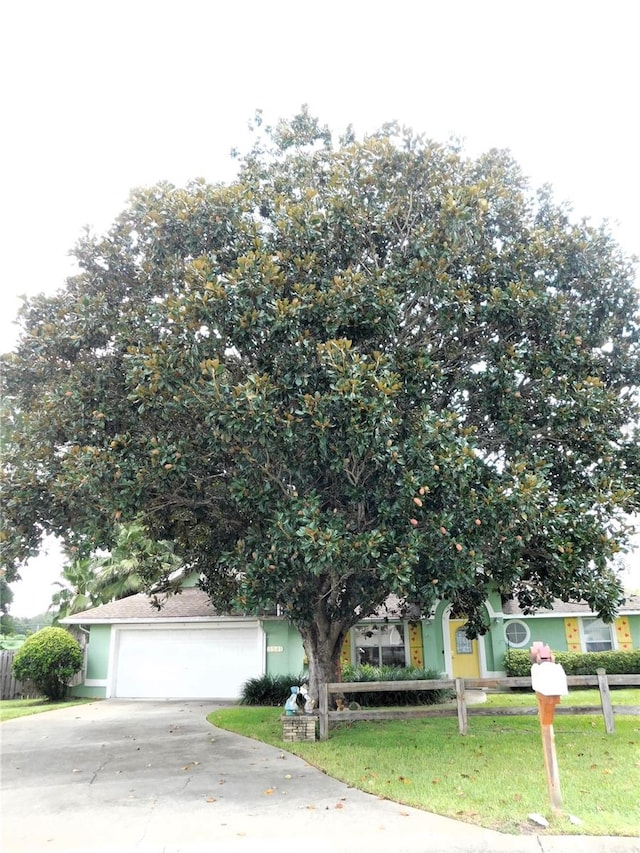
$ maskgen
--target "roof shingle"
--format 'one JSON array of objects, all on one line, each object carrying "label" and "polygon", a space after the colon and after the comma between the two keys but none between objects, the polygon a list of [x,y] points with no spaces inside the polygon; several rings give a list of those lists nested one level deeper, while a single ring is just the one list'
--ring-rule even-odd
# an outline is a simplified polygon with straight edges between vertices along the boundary
[{"label": "roof shingle", "polygon": [[67,617],[60,621],[64,624],[87,624],[104,622],[137,620],[198,619],[215,618],[220,616],[211,604],[207,594],[198,588],[184,588],[180,591],[168,597],[160,610],[153,606],[151,597],[143,593],[132,595]]},{"label": "roof shingle", "polygon": [[[591,609],[586,603],[565,602],[555,599],[553,609],[539,609],[533,614],[528,615],[542,616],[565,615],[569,614],[582,615],[594,615]],[[619,614],[640,613],[640,595],[633,594],[629,594],[625,604],[621,605],[619,609]],[[517,600],[509,600],[503,604],[503,612],[505,616],[524,616]]]}]

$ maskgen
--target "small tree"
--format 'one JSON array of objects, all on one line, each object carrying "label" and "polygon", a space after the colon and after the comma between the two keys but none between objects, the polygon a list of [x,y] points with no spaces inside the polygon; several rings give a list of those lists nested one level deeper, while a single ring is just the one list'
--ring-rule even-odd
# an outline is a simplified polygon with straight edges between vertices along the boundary
[{"label": "small tree", "polygon": [[52,700],[64,699],[69,681],[83,666],[83,655],[80,646],[70,633],[62,628],[49,627],[41,630],[29,637],[15,655],[13,666],[13,673],[16,678],[23,681],[30,681],[48,698]]}]

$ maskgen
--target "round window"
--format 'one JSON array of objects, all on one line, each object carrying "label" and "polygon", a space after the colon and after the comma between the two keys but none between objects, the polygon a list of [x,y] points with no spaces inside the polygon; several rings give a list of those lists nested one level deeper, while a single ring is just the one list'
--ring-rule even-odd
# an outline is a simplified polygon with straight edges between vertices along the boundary
[{"label": "round window", "polygon": [[531,634],[529,628],[526,623],[518,620],[511,620],[505,624],[504,632],[506,640],[509,646],[514,647],[523,647],[529,642]]}]

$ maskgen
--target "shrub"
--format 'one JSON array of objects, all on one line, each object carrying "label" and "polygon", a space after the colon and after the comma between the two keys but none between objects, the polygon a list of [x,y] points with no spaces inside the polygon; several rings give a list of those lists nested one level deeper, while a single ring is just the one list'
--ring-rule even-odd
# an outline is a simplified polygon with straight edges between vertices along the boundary
[{"label": "shrub", "polygon": [[363,706],[372,707],[382,707],[412,705],[428,705],[441,703],[450,700],[455,694],[452,690],[443,689],[372,692],[357,693],[349,694],[347,683],[352,682],[432,680],[444,677],[436,670],[401,667],[363,665],[359,667],[346,666],[342,671],[342,679],[345,683],[345,698],[349,701],[356,701]]},{"label": "shrub", "polygon": [[288,675],[265,675],[250,679],[242,687],[240,703],[244,705],[275,706],[283,706],[291,693],[291,685],[301,685],[307,678],[303,675]]},{"label": "shrub", "polygon": [[12,668],[14,676],[21,681],[30,681],[45,696],[52,700],[63,699],[67,691],[68,683],[83,666],[83,654],[79,644],[68,631],[61,628],[47,627],[28,637],[15,655]]},{"label": "shrub", "polygon": [[[602,668],[609,674],[640,674],[640,649],[628,652],[612,651],[581,653],[563,651],[554,652],[555,661],[561,665],[567,675],[597,675],[597,668]],[[508,677],[516,677],[529,676],[531,671],[531,662],[529,652],[525,650],[511,650],[505,655],[504,664],[505,671]]]}]

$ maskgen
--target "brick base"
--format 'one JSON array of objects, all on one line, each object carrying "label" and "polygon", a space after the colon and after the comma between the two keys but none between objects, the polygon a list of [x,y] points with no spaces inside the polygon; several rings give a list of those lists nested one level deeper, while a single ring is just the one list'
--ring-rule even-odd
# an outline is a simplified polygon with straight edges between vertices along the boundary
[{"label": "brick base", "polygon": [[304,741],[314,741],[317,739],[316,732],[318,717],[313,715],[300,715],[293,716],[283,715],[281,718],[283,726],[283,741],[287,742]]}]

